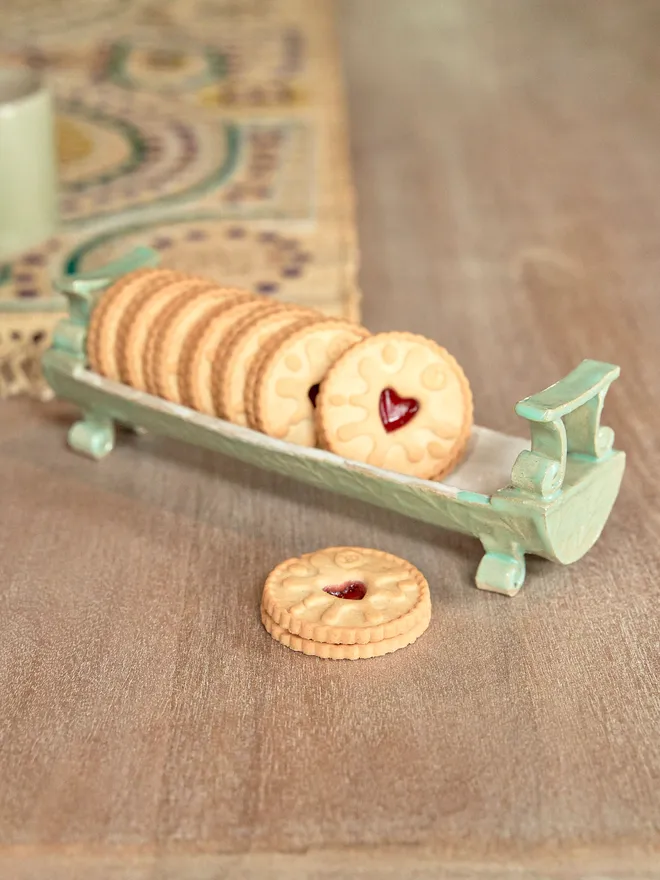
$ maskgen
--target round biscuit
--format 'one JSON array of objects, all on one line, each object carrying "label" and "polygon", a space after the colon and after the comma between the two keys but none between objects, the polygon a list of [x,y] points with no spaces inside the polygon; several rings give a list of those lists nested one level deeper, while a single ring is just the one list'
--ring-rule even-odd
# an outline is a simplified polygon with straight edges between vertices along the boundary
[{"label": "round biscuit", "polygon": [[161,314],[181,293],[192,289],[217,288],[218,284],[206,278],[179,273],[179,278],[171,279],[169,283],[156,281],[147,286],[140,297],[130,304],[121,322],[118,332],[118,354],[120,374],[123,382],[139,390],[147,391],[146,378],[144,374],[145,353],[151,328]]},{"label": "round biscuit", "polygon": [[247,426],[248,422],[244,401],[247,375],[252,362],[258,354],[278,332],[293,325],[302,326],[307,322],[318,320],[318,314],[309,309],[291,306],[265,313],[256,320],[251,315],[239,322],[227,336],[222,350],[218,350],[212,376],[214,398],[217,411],[223,413],[223,417],[236,424]]},{"label": "round biscuit", "polygon": [[126,274],[118,279],[101,294],[92,312],[87,332],[87,356],[91,370],[114,379],[120,378],[115,362],[116,331],[124,311],[134,299],[138,297],[145,288],[156,279],[171,276],[170,270],[152,269],[140,269]]},{"label": "round biscuit", "polygon": [[140,390],[147,390],[142,375],[142,363],[147,334],[150,328],[154,303],[168,302],[168,293],[174,290],[186,290],[193,286],[206,284],[210,286],[210,282],[191,277],[185,273],[172,273],[162,275],[149,281],[141,291],[139,296],[133,298],[123,313],[117,327],[115,349],[118,373],[121,381]]},{"label": "round biscuit", "polygon": [[254,317],[261,313],[282,307],[264,298],[256,299],[252,301],[241,302],[227,309],[220,306],[202,322],[197,325],[191,332],[181,358],[181,384],[182,398],[185,404],[203,413],[214,416],[223,417],[216,409],[212,385],[212,374],[218,351],[224,351],[224,341],[227,335],[238,322],[250,316]]},{"label": "round biscuit", "polygon": [[205,323],[218,305],[238,304],[244,302],[254,302],[254,295],[242,290],[213,287],[193,290],[181,295],[162,313],[154,327],[155,344],[150,367],[152,371],[150,379],[159,396],[177,403],[183,403],[180,378],[181,372],[181,356],[186,346],[188,337],[194,332],[198,323]]},{"label": "round biscuit", "polygon": [[[428,583],[422,573],[409,562],[387,552],[355,547],[331,547],[284,561],[269,574],[263,589],[262,606],[274,622],[292,635],[318,642],[333,644],[367,644],[401,636],[418,626],[421,619],[428,620],[431,604]],[[362,595],[348,599],[336,594],[352,586],[362,591]],[[336,593],[328,592],[333,587]]]},{"label": "round biscuit", "polygon": [[339,358],[326,376],[317,399],[316,418],[318,431],[324,446],[341,457],[424,479],[438,479],[456,467],[466,450],[472,428],[473,406],[471,389],[463,371],[453,356],[435,342],[415,334],[394,332],[377,334],[361,342]]},{"label": "round biscuit", "polygon": [[313,391],[317,391],[331,366],[342,354],[369,334],[365,328],[349,322],[335,319],[323,319],[306,324],[303,328],[287,328],[274,338],[260,357],[253,364],[248,374],[245,403],[250,423],[271,436],[303,446],[315,446],[317,442],[314,409]]},{"label": "round biscuit", "polygon": [[[144,382],[146,389],[150,394],[159,395],[159,390],[157,383],[158,362],[162,351],[161,346],[162,334],[169,324],[171,315],[176,313],[180,306],[201,294],[215,292],[215,304],[225,307],[228,299],[221,294],[222,289],[212,282],[207,282],[203,284],[180,286],[176,289],[171,289],[163,293],[163,297],[166,302],[159,309],[153,308],[154,315],[147,333],[142,355],[142,366]],[[248,299],[252,300],[252,294],[247,294]]]}]

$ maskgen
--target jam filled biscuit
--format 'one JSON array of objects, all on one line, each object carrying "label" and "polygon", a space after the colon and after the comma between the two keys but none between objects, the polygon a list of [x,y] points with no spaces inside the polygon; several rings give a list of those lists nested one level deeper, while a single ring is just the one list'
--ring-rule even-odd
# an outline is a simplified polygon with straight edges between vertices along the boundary
[{"label": "jam filled biscuit", "polygon": [[323,445],[342,457],[425,479],[438,478],[448,473],[457,465],[465,450],[471,432],[473,410],[471,390],[462,369],[448,352],[431,340],[411,334],[394,332],[375,335],[353,347],[338,360],[325,378],[318,397],[316,414]]},{"label": "jam filled biscuit", "polygon": [[176,403],[182,403],[182,396],[180,390],[180,358],[188,337],[200,323],[205,323],[217,305],[236,305],[242,302],[254,302],[254,296],[248,292],[237,289],[220,288],[215,286],[207,289],[201,288],[182,294],[160,315],[153,328],[154,338],[153,358],[146,368],[151,371],[148,380],[159,396]]},{"label": "jam filled biscuit", "polygon": [[148,269],[141,269],[126,274],[104,291],[92,313],[87,334],[87,355],[92,370],[115,380],[120,378],[119,368],[116,357],[116,343],[118,331],[122,317],[132,302],[138,300],[149,285],[166,280],[180,275],[170,270]]},{"label": "jam filled biscuit", "polygon": [[276,567],[267,578],[262,595],[262,610],[271,622],[291,636],[327,645],[364,645],[400,638],[412,632],[416,637],[427,628],[430,619],[431,605],[428,583],[420,571],[406,561],[386,552],[355,547],[333,547],[287,560]]},{"label": "jam filled biscuit", "polygon": [[428,584],[423,574],[406,560],[378,550],[368,550],[361,547],[331,547],[281,562],[270,574],[264,586],[261,607],[264,626],[274,638],[297,651],[337,659],[356,659],[384,654],[409,644],[424,632],[431,618],[431,601]]},{"label": "jam filled biscuit", "polygon": [[328,319],[309,324],[301,328],[288,328],[277,335],[259,358],[254,361],[247,376],[245,401],[250,425],[276,438],[304,446],[315,446],[317,441],[314,413],[319,386],[332,364],[345,352],[368,335],[368,331],[358,325],[335,319]]},{"label": "jam filled biscuit", "polygon": [[228,307],[219,305],[193,328],[189,334],[180,358],[180,391],[183,403],[188,406],[208,415],[223,417],[217,409],[213,396],[212,375],[214,363],[217,353],[223,351],[226,337],[237,323],[249,317],[254,319],[259,315],[279,310],[282,306],[266,299],[253,297],[250,301],[241,302]]},{"label": "jam filled biscuit", "polygon": [[[183,293],[195,290],[218,289],[218,285],[210,280],[179,273],[172,278],[150,283],[144,290],[139,298],[132,303],[126,311],[118,331],[118,354],[121,380],[139,390],[147,391],[147,383],[145,372],[147,361],[146,353],[151,330],[161,315]],[[227,289],[228,294],[232,289]]]},{"label": "jam filled biscuit", "polygon": [[318,314],[309,309],[290,306],[267,313],[256,319],[249,316],[239,323],[227,338],[223,349],[218,349],[213,370],[213,392],[217,411],[222,413],[224,417],[236,424],[247,426],[248,422],[244,404],[246,380],[249,369],[254,359],[269,341],[281,330],[294,325],[300,326],[318,319]]}]

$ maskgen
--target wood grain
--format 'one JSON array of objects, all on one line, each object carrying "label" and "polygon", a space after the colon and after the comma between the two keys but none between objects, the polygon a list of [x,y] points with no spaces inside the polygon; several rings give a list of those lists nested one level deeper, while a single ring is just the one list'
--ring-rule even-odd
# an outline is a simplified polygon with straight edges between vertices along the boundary
[{"label": "wood grain", "polygon": [[[287,878],[410,877],[652,878],[660,876],[660,566],[657,456],[660,431],[660,312],[657,295],[660,255],[660,128],[656,39],[660,2],[537,0],[362,0],[340,5],[359,204],[365,322],[374,330],[394,328],[427,333],[450,347],[472,380],[479,423],[511,432],[522,430],[512,404],[558,378],[585,356],[621,363],[624,375],[609,396],[606,417],[630,459],[622,494],[601,542],[583,561],[567,569],[532,559],[526,586],[515,600],[478,592],[471,584],[480,553],[477,543],[151,436],[127,436],[101,465],[78,458],[64,447],[72,412],[65,404],[4,403],[0,415],[0,876],[11,878]],[[401,554],[423,569],[431,584],[434,612],[429,632],[411,648],[369,663],[330,663],[290,653],[264,634],[258,619],[258,596],[267,571],[287,555],[351,541]]]}]

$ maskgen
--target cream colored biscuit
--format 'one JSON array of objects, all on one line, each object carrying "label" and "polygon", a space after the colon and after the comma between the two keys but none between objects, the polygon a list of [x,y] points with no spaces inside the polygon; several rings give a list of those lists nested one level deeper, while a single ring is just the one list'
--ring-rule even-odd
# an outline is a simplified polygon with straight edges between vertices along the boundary
[{"label": "cream colored biscuit", "polygon": [[[252,361],[247,372],[244,393],[244,406],[248,425],[255,430],[264,431],[260,419],[258,390],[263,368],[266,363],[285,340],[299,329],[297,326],[291,325],[277,332],[259,351]],[[316,320],[303,322],[302,326],[323,321],[337,321],[344,323],[343,319],[328,318],[320,315]]]},{"label": "cream colored biscuit", "polygon": [[[217,292],[213,303],[224,308],[227,304],[227,298],[221,293],[221,289],[211,282],[203,285],[191,285],[187,287],[182,287],[175,293],[171,290],[167,295],[167,305],[161,309],[153,320],[148,331],[142,357],[142,364],[144,379],[147,391],[155,396],[160,394],[157,378],[158,367],[163,349],[161,345],[163,334],[169,325],[171,317],[180,308],[192,299],[196,299],[201,294],[210,294]],[[249,302],[253,301],[253,296],[248,293]]]},{"label": "cream colored biscuit", "polygon": [[212,388],[212,374],[217,352],[223,350],[226,336],[237,322],[249,316],[255,317],[263,312],[277,309],[281,306],[263,298],[242,302],[228,309],[221,306],[193,329],[181,357],[180,386],[183,400],[185,404],[205,414],[222,417],[221,413],[216,410]]},{"label": "cream colored biscuit", "polygon": [[102,327],[106,311],[115,296],[120,295],[123,286],[133,278],[139,277],[152,270],[142,269],[124,275],[104,290],[97,294],[95,303],[92,310],[86,336],[86,346],[87,360],[91,370],[99,373],[98,348],[98,340]]},{"label": "cream colored biscuit", "polygon": [[274,639],[290,649],[311,656],[316,656],[323,659],[338,660],[350,660],[369,659],[388,654],[414,643],[426,630],[429,624],[431,611],[429,605],[426,615],[420,617],[416,625],[405,633],[377,642],[371,642],[364,644],[335,644],[315,641],[292,634],[276,623],[261,606],[261,619],[266,630]]},{"label": "cream colored biscuit", "polygon": [[386,552],[354,547],[333,547],[287,560],[276,567],[266,579],[261,603],[274,622],[290,633],[312,641],[333,644],[366,644],[400,636],[417,626],[422,619],[427,621],[430,613],[430,597],[428,584],[422,573],[407,561]]},{"label": "cream colored biscuit", "polygon": [[[179,368],[179,391],[182,403],[191,408],[196,408],[196,402],[199,396],[197,390],[193,391],[191,387],[192,380],[196,378],[199,371],[199,366],[196,362],[197,350],[210,325],[216,321],[224,312],[230,312],[229,323],[231,328],[236,320],[236,313],[232,311],[238,306],[251,305],[258,300],[252,296],[248,300],[235,302],[231,300],[215,305],[203,321],[198,321],[188,334],[180,355]],[[210,390],[212,383],[212,363],[214,352],[210,354],[211,362],[208,357],[204,357],[204,370],[208,365],[208,380]],[[248,309],[241,312],[254,311],[253,309]],[[212,389],[209,397],[212,402]],[[226,330],[226,323],[222,321],[224,325]],[[211,414],[216,415],[215,411]]]},{"label": "cream colored biscuit", "polygon": [[151,380],[159,396],[176,403],[181,403],[180,378],[180,359],[189,335],[193,333],[198,323],[205,323],[218,305],[238,304],[244,302],[254,302],[253,295],[243,290],[214,287],[194,290],[180,296],[163,312],[154,326],[156,339],[153,358],[151,363],[152,375]]},{"label": "cream colored biscuit", "polygon": [[330,319],[317,321],[300,328],[287,328],[274,338],[262,357],[254,361],[248,374],[245,403],[250,423],[271,436],[303,446],[315,446],[317,441],[314,413],[315,395],[329,368],[344,352],[369,334],[366,329],[348,322]]},{"label": "cream colored biscuit", "polygon": [[227,337],[222,350],[218,350],[213,370],[213,393],[217,411],[223,413],[223,417],[239,425],[248,426],[248,421],[244,404],[247,374],[254,359],[275,335],[284,328],[299,326],[318,320],[319,315],[311,310],[290,306],[264,314],[256,320],[250,315],[237,325],[231,334]]},{"label": "cream colored biscuit", "polygon": [[146,287],[157,280],[170,277],[176,274],[169,270],[143,269],[125,274],[103,292],[91,316],[87,334],[87,354],[91,369],[112,379],[120,379],[118,365],[116,361],[116,346],[117,332],[122,316],[132,301],[139,298]]},{"label": "cream colored biscuit", "polygon": [[248,425],[252,429],[262,431],[262,427],[259,421],[259,414],[257,408],[257,396],[258,382],[264,363],[279,343],[291,333],[299,329],[292,325],[277,332],[265,346],[256,354],[247,370],[244,391],[244,410]]},{"label": "cream colored biscuit", "polygon": [[425,479],[438,478],[454,468],[464,453],[470,436],[473,414],[472,394],[467,379],[457,362],[444,348],[421,336],[396,332],[375,335],[355,346],[338,359],[325,378],[317,400],[316,419],[324,446],[342,457]]},{"label": "cream colored biscuit", "polygon": [[[177,277],[171,279],[169,284],[162,280],[152,283],[146,287],[139,299],[134,301],[125,312],[118,331],[118,355],[121,380],[139,390],[147,391],[147,383],[144,370],[147,362],[146,352],[150,331],[161,315],[183,292],[204,289],[218,289],[218,285],[209,279],[178,273]],[[228,292],[233,289],[227,288]]]}]

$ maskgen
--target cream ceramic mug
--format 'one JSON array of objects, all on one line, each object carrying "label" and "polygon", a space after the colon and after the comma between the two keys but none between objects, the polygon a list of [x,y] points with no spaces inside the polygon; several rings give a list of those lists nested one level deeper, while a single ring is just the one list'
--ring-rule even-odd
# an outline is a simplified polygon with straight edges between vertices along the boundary
[{"label": "cream ceramic mug", "polygon": [[51,96],[39,73],[23,68],[0,68],[0,260],[7,259],[37,244],[51,236],[57,228],[57,176],[54,119]]}]

